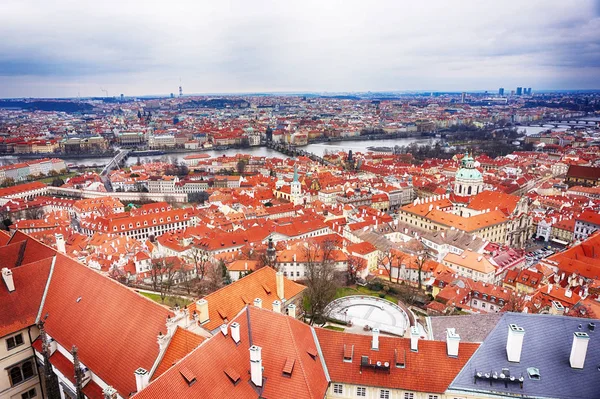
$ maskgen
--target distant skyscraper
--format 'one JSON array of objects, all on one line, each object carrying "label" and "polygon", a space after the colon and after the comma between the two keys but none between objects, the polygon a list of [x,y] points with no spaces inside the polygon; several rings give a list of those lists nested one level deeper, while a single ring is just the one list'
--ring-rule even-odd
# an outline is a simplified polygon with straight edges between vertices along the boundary
[{"label": "distant skyscraper", "polygon": [[462,92],[461,97],[461,103],[465,103],[465,99],[466,93],[464,92]]},{"label": "distant skyscraper", "polygon": [[120,99],[122,103],[124,100],[124,94],[120,94]]},{"label": "distant skyscraper", "polygon": [[180,84],[179,89],[179,97],[182,97],[183,93],[182,91],[182,87]]},{"label": "distant skyscraper", "polygon": [[172,93],[170,93],[170,97],[173,98],[174,98],[174,94]]},{"label": "distant skyscraper", "polygon": [[523,95],[522,94],[522,87],[517,87],[516,91],[516,95],[519,96]]},{"label": "distant skyscraper", "polygon": [[498,92],[500,96],[504,96],[504,88],[499,88],[499,91]]},{"label": "distant skyscraper", "polygon": [[527,95],[531,95],[532,93],[532,88],[527,88]]}]

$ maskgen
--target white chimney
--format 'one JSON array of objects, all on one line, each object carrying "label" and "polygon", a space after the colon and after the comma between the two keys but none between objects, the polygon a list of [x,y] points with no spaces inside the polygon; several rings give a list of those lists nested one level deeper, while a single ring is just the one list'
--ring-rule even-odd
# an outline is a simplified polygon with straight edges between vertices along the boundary
[{"label": "white chimney", "polygon": [[136,382],[136,386],[137,392],[139,392],[146,388],[149,383],[149,375],[148,371],[143,368],[139,368],[133,373],[135,374]]},{"label": "white chimney", "polygon": [[558,315],[564,315],[565,308],[564,307],[559,301],[552,301],[552,305],[550,311],[551,314]]},{"label": "white chimney", "polygon": [[240,342],[240,327],[239,323],[235,322],[234,322],[230,324],[231,336],[232,338],[236,344]]},{"label": "white chimney", "polygon": [[58,252],[65,254],[66,252],[66,246],[65,242],[64,237],[61,233],[56,233],[58,234],[55,234],[56,245]]},{"label": "white chimney", "polygon": [[159,346],[159,352],[162,353],[166,348],[170,340],[170,336],[168,335],[163,335],[162,332],[159,332],[157,340],[157,342]]},{"label": "white chimney", "polygon": [[507,355],[508,361],[513,362],[520,362],[520,360],[523,342],[525,332],[523,328],[518,326],[515,324],[510,324],[509,327],[506,348]]},{"label": "white chimney", "polygon": [[375,350],[379,350],[379,329],[377,328],[373,328],[372,331],[372,349]]},{"label": "white chimney", "polygon": [[255,346],[257,345],[253,345],[249,348],[250,354],[251,380],[255,386],[261,387],[263,382],[262,371],[263,373],[261,352],[261,347]]},{"label": "white chimney", "polygon": [[11,292],[15,291],[15,287],[13,277],[12,271],[5,267],[6,268],[2,268],[2,277],[6,285],[9,292]]},{"label": "white chimney", "polygon": [[228,333],[228,327],[226,323],[225,323],[221,325],[220,328],[221,333],[226,337]]},{"label": "white chimney", "polygon": [[458,357],[460,338],[460,336],[456,333],[454,328],[447,328],[446,340],[447,344],[447,353],[449,357]]},{"label": "white chimney", "polygon": [[411,351],[416,352],[418,352],[418,343],[420,334],[419,333],[418,327],[414,326],[412,326],[410,330],[410,338],[411,342],[410,343],[410,347]]},{"label": "white chimney", "polygon": [[281,302],[278,300],[274,300],[272,304],[272,310],[277,313],[281,313]]},{"label": "white chimney", "polygon": [[585,361],[588,346],[590,338],[588,334],[584,332],[575,332],[573,338],[571,351],[570,356],[570,362],[571,368],[579,369],[583,369]]},{"label": "white chimney", "polygon": [[282,272],[277,272],[276,275],[276,285],[277,295],[279,299],[283,301],[285,297],[284,294],[284,277]]},{"label": "white chimney", "polygon": [[259,307],[257,308],[262,308],[262,299],[258,298],[257,297],[254,301],[254,306]]},{"label": "white chimney", "polygon": [[118,397],[118,392],[111,386],[107,386],[107,387],[103,389],[102,394],[103,392],[103,398],[106,399],[117,399]]},{"label": "white chimney", "polygon": [[288,312],[288,316],[293,317],[291,318],[296,318],[296,306],[293,304],[291,304],[287,306]]},{"label": "white chimney", "polygon": [[196,308],[198,316],[198,319],[199,323],[204,323],[208,321],[209,319],[209,313],[208,302],[205,298],[198,300],[196,303]]}]

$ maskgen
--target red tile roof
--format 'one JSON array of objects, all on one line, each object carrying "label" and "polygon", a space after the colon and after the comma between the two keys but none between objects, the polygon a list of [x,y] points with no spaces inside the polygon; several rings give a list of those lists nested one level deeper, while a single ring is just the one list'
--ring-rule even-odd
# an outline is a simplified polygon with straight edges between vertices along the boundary
[{"label": "red tile roof", "polygon": [[[410,339],[383,336],[379,336],[379,351],[371,350],[372,337],[368,335],[362,335],[339,332],[320,328],[315,328],[331,380],[336,382],[367,386],[385,387],[413,391],[437,393],[444,393],[450,384],[476,350],[480,344],[460,342],[458,357],[454,358],[447,355],[446,343],[441,341],[420,340],[418,344],[418,352],[411,352],[410,347]],[[360,368],[361,356],[368,356],[371,362],[381,361],[390,363],[390,373],[375,372],[374,370]],[[352,362],[343,362],[344,344],[346,348],[354,346]],[[405,368],[399,368],[394,365],[397,358],[405,360]]]},{"label": "red tile roof", "polygon": [[108,278],[61,254],[57,254],[55,265],[42,314],[47,315],[46,326],[47,333],[65,348],[78,347],[80,360],[100,378],[118,391],[121,396],[126,397],[136,390],[134,371],[141,366],[150,371],[158,354],[157,336],[159,332],[166,333],[166,319],[170,312],[161,306]]},{"label": "red tile roof", "polygon": [[[15,289],[13,292],[9,293],[6,286],[3,281],[0,281],[0,326],[0,337],[5,336],[34,324],[39,311],[42,298],[52,263],[52,258],[48,258],[25,266],[16,267],[12,268],[13,278]],[[6,267],[3,259],[0,257],[0,267]]]},{"label": "red tile roof", "polygon": [[[240,326],[240,342],[236,345],[230,333],[226,336],[219,333],[202,343],[199,347],[154,381],[145,389],[136,395],[135,399],[204,398],[274,398],[281,399],[324,398],[328,385],[320,357],[315,351],[315,358],[307,352],[314,351],[317,346],[311,327],[288,316],[252,306],[248,306],[244,311],[239,313],[234,319]],[[262,348],[263,384],[262,390],[256,387],[250,382],[250,373],[249,348],[252,344]],[[197,381],[190,386],[182,376],[181,371],[189,372],[197,377]],[[286,371],[291,369],[291,375],[284,375],[283,370],[288,365]],[[294,367],[289,366],[293,360]]]},{"label": "red tile roof", "polygon": [[206,338],[198,335],[190,331],[178,327],[173,335],[163,356],[152,377],[154,379],[161,375],[180,360],[200,345]]},{"label": "red tile roof", "polygon": [[[228,322],[244,308],[248,304],[253,302],[257,298],[262,299],[264,307],[271,306],[272,301],[281,299],[277,296],[276,279],[276,271],[269,267],[264,267],[204,297],[208,301],[209,315],[209,321],[201,325],[210,332],[220,327],[224,322]],[[305,287],[290,280],[284,277],[284,295],[287,300],[291,299],[303,291]],[[196,309],[195,302],[189,305],[188,309],[191,316]]]}]

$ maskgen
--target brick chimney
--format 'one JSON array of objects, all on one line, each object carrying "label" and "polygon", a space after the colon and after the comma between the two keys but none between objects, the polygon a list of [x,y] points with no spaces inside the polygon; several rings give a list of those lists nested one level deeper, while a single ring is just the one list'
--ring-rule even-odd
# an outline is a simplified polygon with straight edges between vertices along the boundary
[{"label": "brick chimney", "polygon": [[288,312],[288,316],[293,317],[291,318],[296,318],[296,305],[292,304],[291,304],[287,306]]},{"label": "brick chimney", "polygon": [[209,319],[209,313],[208,302],[205,298],[201,299],[196,302],[196,306],[198,317],[198,322],[202,324],[203,323],[207,322]]},{"label": "brick chimney", "polygon": [[253,303],[255,304],[253,305],[259,308],[262,308],[262,299],[258,298],[256,298]]},{"label": "brick chimney", "polygon": [[583,369],[586,357],[587,351],[588,346],[590,338],[587,333],[578,331],[574,333],[570,355],[569,361],[570,361],[571,368],[579,369]]},{"label": "brick chimney", "polygon": [[520,362],[522,348],[525,331],[522,327],[519,327],[515,324],[510,324],[509,326],[506,347],[508,361],[513,362]]},{"label": "brick chimney", "polygon": [[282,272],[277,272],[276,275],[276,285],[277,295],[282,302],[285,298],[284,293],[284,277]]},{"label": "brick chimney", "polygon": [[261,347],[255,346],[257,345],[253,345],[249,348],[250,354],[250,364],[251,380],[254,384],[254,385],[258,387],[262,387],[263,383],[263,378],[262,374],[263,372],[261,351]]},{"label": "brick chimney", "polygon": [[55,233],[56,246],[59,253],[65,254],[66,252],[66,246],[65,242],[64,237],[61,233],[57,233],[56,235]]},{"label": "brick chimney", "polygon": [[232,338],[236,344],[240,342],[240,327],[239,323],[235,322],[234,322],[230,324],[231,336]]},{"label": "brick chimney", "polygon": [[2,268],[1,273],[2,271],[2,277],[7,288],[9,292],[11,292],[15,291],[15,287],[13,277],[12,271],[9,269],[5,267],[6,268]]},{"label": "brick chimney", "polygon": [[447,328],[446,337],[447,349],[447,353],[449,357],[458,357],[460,340],[460,336],[456,333],[454,328]]},{"label": "brick chimney", "polygon": [[136,386],[137,392],[141,391],[148,386],[149,382],[149,375],[148,371],[143,368],[138,368],[134,373],[136,380]]},{"label": "brick chimney", "polygon": [[410,338],[411,342],[410,343],[410,347],[411,351],[416,352],[418,352],[418,345],[420,334],[418,328],[419,327],[413,326],[410,329]]},{"label": "brick chimney", "polygon": [[223,335],[224,336],[226,337],[228,333],[228,325],[225,323],[220,326],[220,330]]}]

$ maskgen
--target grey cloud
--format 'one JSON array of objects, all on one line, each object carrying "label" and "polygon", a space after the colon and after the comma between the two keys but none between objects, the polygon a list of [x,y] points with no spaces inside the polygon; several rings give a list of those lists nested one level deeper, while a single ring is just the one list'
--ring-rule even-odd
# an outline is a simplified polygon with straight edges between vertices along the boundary
[{"label": "grey cloud", "polygon": [[28,93],[35,92],[35,85],[22,85],[33,77],[43,78],[44,84],[39,86],[39,95],[74,95],[75,89],[96,96],[99,85],[130,94],[167,93],[175,90],[181,75],[186,92],[309,90],[348,91],[354,90],[479,89],[524,85],[542,88],[591,88],[600,81],[600,1],[581,1],[576,6],[563,1],[521,1],[485,2],[465,0],[457,3],[435,0],[424,3],[384,0],[373,4],[358,0],[336,1],[253,1],[197,2],[177,0],[157,3],[137,1],[73,2],[65,0],[2,0],[0,8],[0,76],[14,78],[10,85],[0,83],[0,96],[19,96],[19,87]]}]

